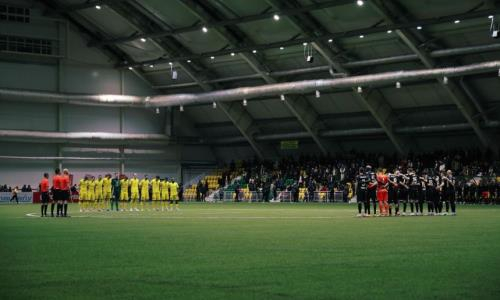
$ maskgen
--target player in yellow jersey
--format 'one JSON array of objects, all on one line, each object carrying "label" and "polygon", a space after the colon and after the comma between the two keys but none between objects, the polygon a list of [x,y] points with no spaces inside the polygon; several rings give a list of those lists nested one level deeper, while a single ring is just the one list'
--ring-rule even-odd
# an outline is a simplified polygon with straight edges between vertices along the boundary
[{"label": "player in yellow jersey", "polygon": [[170,209],[173,210],[173,204],[175,201],[175,209],[178,210],[179,210],[179,194],[178,196],[179,188],[179,184],[176,182],[175,182],[173,178],[171,178],[170,185]]},{"label": "player in yellow jersey", "polygon": [[156,176],[155,178],[151,180],[152,192],[152,206],[153,210],[158,210],[158,205],[160,202],[158,201],[161,201],[160,188],[160,181],[159,176]]},{"label": "player in yellow jersey", "polygon": [[103,199],[103,180],[101,175],[99,175],[97,180],[95,182],[95,210],[96,208],[99,212],[101,210]]},{"label": "player in yellow jersey", "polygon": [[139,211],[139,209],[137,208],[139,200],[139,180],[136,173],[134,173],[133,178],[129,180],[130,186],[130,211]]},{"label": "player in yellow jersey", "polygon": [[106,174],[104,178],[103,179],[103,198],[102,207],[103,211],[104,209],[109,210],[110,205],[110,201],[112,193],[111,176],[111,174]]},{"label": "player in yellow jersey", "polygon": [[169,183],[168,178],[165,178],[160,181],[161,201],[161,210],[164,211],[168,209],[168,202],[167,202],[169,199]]},{"label": "player in yellow jersey", "polygon": [[141,211],[144,211],[145,205],[147,208],[147,205],[149,201],[149,186],[150,182],[148,178],[148,175],[145,175],[143,179],[139,182],[140,191]]},{"label": "player in yellow jersey", "polygon": [[86,203],[88,195],[87,190],[88,192],[88,187],[87,182],[88,184],[87,177],[88,176],[84,176],[81,180],[80,178],[79,187],[79,200],[80,212],[82,212],[84,211],[86,207]]},{"label": "player in yellow jersey", "polygon": [[95,207],[95,189],[96,183],[94,175],[93,177],[92,175],[88,183],[88,204],[91,211]]},{"label": "player in yellow jersey", "polygon": [[122,211],[126,211],[128,206],[129,196],[128,190],[129,186],[129,181],[127,177],[126,176],[122,176],[124,177],[120,180],[120,206],[121,206],[120,210]]}]

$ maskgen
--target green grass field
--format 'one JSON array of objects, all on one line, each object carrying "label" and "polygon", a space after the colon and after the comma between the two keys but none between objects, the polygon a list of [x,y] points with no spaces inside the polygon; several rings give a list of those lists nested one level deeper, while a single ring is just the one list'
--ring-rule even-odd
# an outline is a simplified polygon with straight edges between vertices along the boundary
[{"label": "green grass field", "polygon": [[148,299],[377,299],[385,298],[400,299],[500,299],[500,207],[458,207],[458,217],[423,217],[355,218],[355,207],[346,205],[296,204],[182,204],[180,212],[77,213],[77,206],[70,207],[73,218],[39,218],[39,205],[0,205],[0,299],[87,299],[91,298]]}]

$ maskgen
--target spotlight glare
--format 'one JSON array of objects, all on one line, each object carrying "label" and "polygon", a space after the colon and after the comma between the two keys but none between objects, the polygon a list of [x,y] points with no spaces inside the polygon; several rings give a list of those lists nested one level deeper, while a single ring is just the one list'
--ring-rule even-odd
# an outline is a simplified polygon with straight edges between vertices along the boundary
[{"label": "spotlight glare", "polygon": [[329,39],[328,42],[331,43],[333,42],[333,39]]},{"label": "spotlight glare", "polygon": [[160,109],[158,108],[156,108],[156,114],[160,114]]},{"label": "spotlight glare", "polygon": [[488,17],[489,19],[493,19],[495,17],[493,15],[489,15]]},{"label": "spotlight glare", "polygon": [[191,60],[187,60],[187,63],[191,63]]},{"label": "spotlight glare", "polygon": [[154,65],[152,64],[148,66],[151,68],[154,68]]},{"label": "spotlight glare", "polygon": [[282,46],[278,49],[282,50],[286,49]]},{"label": "spotlight glare", "polygon": [[360,93],[364,92],[363,91],[362,87],[360,86],[357,87],[357,92]]},{"label": "spotlight glare", "polygon": [[169,62],[169,65],[172,66],[174,64],[171,62]]},{"label": "spotlight glare", "polygon": [[235,56],[235,53],[233,52],[229,55],[234,56]]},{"label": "spotlight glare", "polygon": [[181,105],[179,108],[180,112],[183,112],[184,111],[184,107]]},{"label": "spotlight glare", "polygon": [[207,33],[208,32],[208,28],[204,26],[202,28],[203,33]]},{"label": "spotlight glare", "polygon": [[396,88],[399,89],[401,88],[401,83],[400,82],[396,82]]},{"label": "spotlight glare", "polygon": [[243,106],[247,106],[247,100],[245,99],[243,99]]},{"label": "spotlight glare", "polygon": [[390,34],[392,33],[392,30],[388,30],[387,33]]},{"label": "spotlight glare", "polygon": [[421,30],[422,28],[422,26],[417,26],[416,28],[417,30]]},{"label": "spotlight glare", "polygon": [[280,16],[278,14],[274,14],[273,18],[275,21],[279,21],[280,20]]},{"label": "spotlight glare", "polygon": [[210,59],[213,60],[216,58],[213,56],[211,56]]},{"label": "spotlight glare", "polygon": [[140,38],[140,41],[144,43],[147,41],[146,38]]},{"label": "spotlight glare", "polygon": [[252,50],[252,54],[253,52],[254,54],[257,53],[257,50],[253,49],[255,50]]},{"label": "spotlight glare", "polygon": [[283,101],[285,101],[285,95],[283,94],[280,95],[280,100]]},{"label": "spotlight glare", "polygon": [[304,41],[303,46],[307,46],[307,44],[309,43],[305,42]]},{"label": "spotlight glare", "polygon": [[129,70],[133,70],[133,67],[129,66],[131,67],[128,67]]},{"label": "spotlight glare", "polygon": [[356,0],[358,1],[356,2],[359,7],[360,5],[360,7],[364,5],[364,1],[360,0]]},{"label": "spotlight glare", "polygon": [[215,110],[217,107],[217,106],[216,102],[213,102],[213,105],[212,105]]},{"label": "spotlight glare", "polygon": [[364,38],[364,35],[360,35],[359,38],[362,39]]},{"label": "spotlight glare", "polygon": [[320,98],[321,96],[320,91],[318,90],[316,90],[315,95],[316,98]]},{"label": "spotlight glare", "polygon": [[454,23],[456,24],[458,24],[462,21],[458,20],[455,20]]},{"label": "spotlight glare", "polygon": [[99,10],[102,8],[100,5],[95,5],[95,7],[98,11]]},{"label": "spotlight glare", "polygon": [[448,77],[444,76],[443,79],[443,84],[446,84],[444,85],[448,84]]}]

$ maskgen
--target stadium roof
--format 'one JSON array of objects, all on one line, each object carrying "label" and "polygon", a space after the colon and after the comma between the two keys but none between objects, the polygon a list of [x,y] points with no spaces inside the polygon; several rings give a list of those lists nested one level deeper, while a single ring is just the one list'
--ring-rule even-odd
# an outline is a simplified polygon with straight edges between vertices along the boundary
[{"label": "stadium roof", "polygon": [[[51,10],[65,16],[83,32],[92,47],[100,48],[112,57],[118,68],[129,69],[145,80],[160,94],[192,93],[263,84],[376,73],[390,71],[428,69],[498,60],[500,56],[498,40],[491,37],[490,26],[493,16],[499,15],[500,9],[496,1],[480,0],[456,1],[451,0],[433,1],[409,0],[388,1],[322,0],[126,0],[83,1],[79,0],[42,0]],[[466,124],[484,147],[492,147],[495,143],[487,124],[499,118],[498,73],[488,73],[445,80],[425,80],[397,87],[367,87],[362,90],[339,89],[322,92],[319,99],[314,93],[289,97],[283,102],[277,97],[248,99],[248,106],[240,102],[220,103],[215,111],[210,104],[185,107],[184,113],[205,137],[242,136],[260,155],[264,150],[257,137],[266,134],[303,133],[296,138],[309,137],[324,153],[332,145],[325,131],[377,128],[403,153],[413,141],[400,132],[409,127],[451,124]],[[308,54],[315,58],[312,62],[305,61]],[[175,69],[178,78],[171,79]],[[368,138],[369,133],[359,134]]]}]

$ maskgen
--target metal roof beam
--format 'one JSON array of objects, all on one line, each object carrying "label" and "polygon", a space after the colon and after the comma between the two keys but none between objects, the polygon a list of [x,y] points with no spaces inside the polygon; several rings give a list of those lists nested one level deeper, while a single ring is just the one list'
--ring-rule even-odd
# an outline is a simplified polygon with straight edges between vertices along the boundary
[{"label": "metal roof beam", "polygon": [[[385,131],[388,137],[394,145],[396,149],[399,153],[407,153],[406,144],[401,137],[397,136],[393,130],[393,126],[397,120],[390,106],[383,96],[381,92],[375,89],[366,90],[361,93],[357,93],[356,89],[352,90],[358,98],[367,108],[372,114],[375,119]],[[345,69],[337,59],[337,54],[341,52],[341,48],[333,43],[324,44],[327,41],[320,41],[312,43],[314,47],[337,72],[349,74],[349,71]],[[302,32],[308,37],[313,38],[318,35],[325,35],[325,31],[320,24],[310,16],[303,13],[300,17],[296,16],[290,17],[291,22]],[[296,6],[300,4],[295,1],[267,0],[272,6],[279,8],[294,5]]]},{"label": "metal roof beam", "polygon": [[[469,124],[470,124],[483,146],[487,147],[493,150],[497,151],[493,139],[480,127],[479,120],[474,117],[482,112],[478,111],[473,103],[466,93],[456,81],[450,78],[445,85],[444,79],[438,79],[446,92],[457,106]],[[407,29],[400,29],[395,31],[399,37],[419,58],[426,68],[431,69],[436,67],[437,63],[424,49],[420,48],[418,39]],[[387,23],[392,24],[396,23],[397,21],[394,15],[397,15],[406,20],[406,16],[400,7],[400,4],[393,0],[387,1],[375,0],[370,2],[372,7],[384,18]],[[419,34],[423,35],[421,32]]]}]

